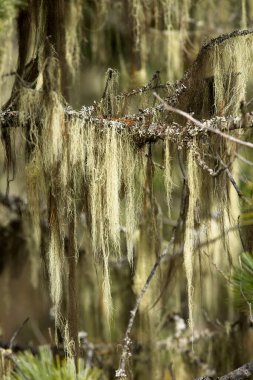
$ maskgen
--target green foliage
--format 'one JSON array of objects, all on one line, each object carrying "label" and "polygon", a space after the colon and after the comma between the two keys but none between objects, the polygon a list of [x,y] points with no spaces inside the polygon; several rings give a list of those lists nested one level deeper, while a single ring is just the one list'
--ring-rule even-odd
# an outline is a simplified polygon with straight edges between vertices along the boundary
[{"label": "green foliage", "polygon": [[40,348],[40,352],[39,356],[34,356],[31,352],[26,352],[19,355],[17,361],[17,367],[15,371],[11,374],[11,379],[16,380],[23,380],[27,379],[32,380],[49,380],[96,380],[105,380],[105,378],[102,374],[102,371],[96,368],[92,369],[85,369],[81,370],[77,376],[75,373],[73,363],[69,361],[64,360],[60,361],[58,357],[55,361],[52,355],[51,351],[48,346],[44,346]]},{"label": "green foliage", "polygon": [[233,280],[232,280],[235,292],[235,300],[237,304],[244,307],[245,305],[248,308],[253,301],[253,254],[246,252],[240,256],[240,260],[239,264],[236,268],[233,276]]}]

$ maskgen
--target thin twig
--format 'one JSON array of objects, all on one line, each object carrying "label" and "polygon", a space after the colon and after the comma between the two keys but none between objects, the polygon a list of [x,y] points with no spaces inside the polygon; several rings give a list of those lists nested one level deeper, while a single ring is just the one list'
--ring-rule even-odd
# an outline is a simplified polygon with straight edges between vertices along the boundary
[{"label": "thin twig", "polygon": [[249,202],[239,188],[239,187],[236,182],[232,174],[228,168],[228,164],[227,166],[220,157],[217,157],[218,160],[223,167],[225,172],[227,175],[230,181],[237,193],[239,197],[243,199],[247,202],[249,203]]},{"label": "thin twig", "polygon": [[175,373],[173,369],[173,365],[174,364],[170,363],[168,368],[170,373],[171,378],[172,380],[176,380],[176,378]]},{"label": "thin twig", "polygon": [[253,166],[253,161],[251,161],[247,159],[241,155],[237,153],[235,153],[236,157],[241,161],[249,165],[249,166]]},{"label": "thin twig", "polygon": [[29,317],[27,317],[23,322],[20,327],[16,330],[11,338],[9,345],[9,349],[11,350],[13,346],[15,340],[20,332],[24,326],[29,320]]},{"label": "thin twig", "polygon": [[164,251],[157,259],[139,295],[136,300],[135,307],[131,310],[130,314],[130,318],[128,324],[125,335],[121,358],[120,359],[120,363],[119,367],[116,371],[115,376],[117,378],[127,378],[126,369],[126,364],[128,359],[131,355],[131,346],[132,340],[131,342],[130,336],[136,315],[139,308],[141,302],[148,288],[150,283],[156,272],[156,271],[164,257],[165,257],[169,254],[170,242],[168,246]]},{"label": "thin twig", "polygon": [[197,126],[203,130],[207,130],[208,131],[216,134],[227,139],[228,140],[234,142],[243,146],[246,146],[250,148],[253,148],[253,143],[247,142],[239,139],[233,136],[227,134],[218,129],[212,127],[208,125],[208,121],[203,123],[193,117],[193,116],[186,112],[168,105],[156,92],[153,92],[154,96],[161,102],[168,111],[176,113],[184,117],[195,124]]}]

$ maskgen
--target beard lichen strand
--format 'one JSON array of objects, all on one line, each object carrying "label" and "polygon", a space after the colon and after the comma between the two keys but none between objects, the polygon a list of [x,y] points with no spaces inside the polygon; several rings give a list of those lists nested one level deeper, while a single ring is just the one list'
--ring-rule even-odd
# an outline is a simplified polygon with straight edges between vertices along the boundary
[{"label": "beard lichen strand", "polygon": [[41,105],[43,100],[42,93],[38,91],[31,89],[23,88],[19,90],[18,97],[18,102],[17,107],[19,111],[18,116],[18,124],[22,127],[26,127],[29,122],[31,134],[30,138],[31,138],[33,143],[37,143],[39,140],[34,141],[36,136],[38,135],[37,127],[38,117],[41,109]]},{"label": "beard lichen strand", "polygon": [[49,240],[47,254],[47,262],[49,277],[51,298],[53,303],[55,315],[55,323],[57,327],[62,328],[60,325],[60,313],[66,267],[64,253],[64,231],[66,220],[66,197],[67,179],[69,172],[63,168],[67,161],[63,159],[64,119],[64,110],[58,95],[52,91],[45,97],[43,93],[39,91],[29,90],[25,89],[20,92],[19,101],[19,121],[20,125],[28,129],[28,138],[32,148],[27,160],[26,169],[27,193],[30,211],[36,235],[40,234],[40,207],[43,202],[47,203],[49,214]]},{"label": "beard lichen strand", "polygon": [[96,142],[97,140],[96,132],[96,128],[94,124],[87,122],[84,127],[85,127],[84,138],[85,146],[84,144],[85,152],[85,156],[86,176],[88,180],[93,174],[95,167],[96,161],[95,156],[96,158],[96,154],[95,150],[97,146]]},{"label": "beard lichen strand", "polygon": [[31,144],[33,148],[25,167],[26,181],[27,194],[29,211],[32,219],[33,230],[36,236],[36,241],[40,241],[40,202],[45,194],[44,177],[42,166],[42,159],[39,147],[39,137],[37,125],[37,119],[39,110],[38,105],[41,99],[39,94],[33,90],[24,89],[20,91],[18,100],[19,117],[18,122],[21,127],[28,128],[28,134],[29,144]]},{"label": "beard lichen strand", "polygon": [[[121,138],[114,127],[108,129],[103,131],[96,130],[92,125],[90,129],[87,133],[87,145],[86,149],[87,153],[87,182],[89,185],[90,203],[92,226],[92,239],[94,252],[99,252],[104,245],[102,238],[109,243],[113,250],[119,252],[120,244],[120,201],[119,196],[121,176],[121,172],[122,154],[121,155],[122,145]],[[102,219],[103,223],[99,223]]]},{"label": "beard lichen strand", "polygon": [[65,29],[66,51],[66,59],[71,75],[74,77],[80,61],[80,49],[79,32],[80,26],[82,19],[82,1],[78,0],[74,0],[66,3],[65,8],[66,6],[65,13]]},{"label": "beard lichen strand", "polygon": [[141,209],[145,176],[145,161],[146,157],[145,154],[146,150],[137,148],[132,139],[126,132],[124,137],[123,144],[125,153],[122,160],[122,172],[124,188],[125,202],[125,206],[126,240],[128,260],[131,266],[133,263],[133,251],[137,243],[138,237],[139,220]]},{"label": "beard lichen strand", "polygon": [[138,0],[128,0],[130,3],[131,11],[133,22],[133,30],[135,38],[135,46],[136,50],[140,50],[142,41],[142,36],[143,38],[142,31],[143,27],[145,24],[144,20],[145,20],[144,10],[142,2]]},{"label": "beard lichen strand", "polygon": [[112,316],[113,309],[112,305],[111,284],[110,279],[109,258],[109,251],[108,242],[105,242],[106,245],[104,250],[103,251],[103,264],[104,268],[103,273],[104,273],[103,284],[103,289],[102,287],[103,293],[103,298],[105,309],[105,314],[107,318],[108,322],[109,322]]},{"label": "beard lichen strand", "polygon": [[39,279],[40,260],[41,238],[41,209],[45,202],[45,196],[46,192],[45,187],[41,156],[39,148],[39,136],[36,122],[39,110],[38,105],[41,99],[40,94],[33,90],[26,89],[22,89],[19,94],[18,102],[19,116],[18,124],[27,130],[27,136],[31,150],[27,158],[25,166],[26,191],[28,203],[28,209],[25,214],[24,224],[28,232],[28,224],[29,226],[29,230],[27,244],[31,265],[31,282],[34,287],[37,287]]},{"label": "beard lichen strand", "polygon": [[75,219],[76,209],[79,197],[82,197],[82,188],[84,183],[86,170],[85,163],[86,165],[86,144],[89,144],[85,139],[85,125],[82,120],[75,120],[71,121],[68,121],[67,125],[68,139],[67,137],[68,144],[66,144],[66,149],[64,150],[65,164],[60,165],[65,167],[61,176],[64,180],[67,176],[69,183],[64,184],[67,189],[67,196],[68,200],[67,205],[68,206],[67,213],[67,217],[73,215]]},{"label": "beard lichen strand", "polygon": [[246,0],[241,0],[241,29],[247,29],[247,17],[246,4]]},{"label": "beard lichen strand", "polygon": [[106,131],[106,144],[104,161],[104,165],[106,185],[106,208],[106,218],[108,225],[108,233],[115,249],[119,254],[120,248],[120,204],[119,195],[121,175],[121,138],[117,136],[117,132],[114,126]]},{"label": "beard lichen strand", "polygon": [[167,77],[168,81],[173,83],[174,82],[182,77],[183,73],[183,54],[182,47],[184,42],[183,41],[183,35],[181,31],[179,30],[172,30],[168,29],[167,32]]},{"label": "beard lichen strand", "polygon": [[42,114],[42,120],[43,124],[42,133],[42,152],[44,167],[46,173],[51,173],[52,169],[56,167],[59,163],[61,161],[64,142],[64,126],[64,109],[62,104],[59,99],[58,95],[52,90],[48,95],[48,99],[46,99],[43,105]]},{"label": "beard lichen strand", "polygon": [[199,191],[200,187],[197,163],[195,162],[194,153],[194,143],[189,150],[187,154],[187,172],[188,178],[189,198],[189,202],[186,220],[185,234],[184,251],[184,263],[187,281],[188,298],[189,320],[189,327],[193,333],[193,293],[194,289],[193,280],[193,259],[195,238],[194,235],[195,222],[197,215],[198,204],[199,198]]},{"label": "beard lichen strand", "polygon": [[104,303],[107,315],[111,312],[110,279],[108,264],[109,257],[113,253],[120,253],[120,218],[121,210],[120,193],[121,183],[124,184],[126,228],[126,242],[129,261],[132,263],[134,239],[137,223],[138,200],[135,179],[139,168],[138,161],[139,163],[138,155],[135,151],[132,141],[125,132],[120,133],[113,127],[103,130],[99,129],[92,125],[88,125],[85,129],[86,171],[85,175],[89,190],[89,199],[91,219],[91,230],[93,251],[95,255],[99,255],[102,259],[104,267],[104,280],[103,285]]},{"label": "beard lichen strand", "polygon": [[[139,228],[139,237],[136,246],[136,265],[133,288],[137,297],[146,281],[153,266],[157,259],[157,254],[161,248],[161,236],[159,219],[157,206],[153,191],[153,182],[154,170],[151,156],[150,147],[145,147],[141,153],[140,164],[139,168],[142,172],[143,180],[141,184],[143,188],[142,211],[141,220]],[[157,374],[157,369],[156,365],[159,360],[159,356],[156,349],[155,340],[156,329],[159,324],[160,314],[160,303],[152,308],[152,306],[157,297],[157,290],[160,286],[157,274],[150,284],[146,293],[139,307],[141,329],[139,329],[138,339],[144,344],[147,344],[148,348],[152,353],[151,357],[152,359],[148,364],[148,368],[150,377],[156,379],[161,378],[161,373]]]},{"label": "beard lichen strand", "polygon": [[67,130],[68,130],[69,151],[70,167],[73,168],[77,167],[80,165],[82,169],[80,173],[82,177],[85,173],[85,161],[86,157],[85,140],[85,128],[87,127],[83,122],[82,120],[76,119],[68,122]]},{"label": "beard lichen strand", "polygon": [[[103,244],[101,239],[104,235],[105,222],[104,217],[104,206],[103,202],[104,198],[102,193],[105,186],[104,176],[103,169],[103,160],[104,154],[103,154],[105,142],[100,140],[99,132],[94,128],[96,127],[91,127],[91,132],[87,132],[90,139],[93,139],[93,141],[89,140],[87,148],[87,172],[89,175],[87,181],[89,188],[90,207],[91,219],[91,228],[92,242],[93,250],[94,254],[98,254],[101,250]],[[102,224],[99,222],[102,221]]]},{"label": "beard lichen strand", "polygon": [[40,261],[41,237],[41,209],[45,200],[45,195],[46,193],[45,188],[44,177],[39,154],[39,150],[35,150],[29,160],[25,165],[26,188],[28,204],[28,214],[25,222],[29,224],[29,229],[30,233],[28,234],[30,243],[28,249],[31,262],[31,281],[34,286],[37,287],[38,281]]},{"label": "beard lichen strand", "polygon": [[171,144],[170,140],[166,137],[165,144],[165,155],[164,160],[165,164],[164,173],[164,181],[166,192],[167,205],[168,209],[168,214],[170,218],[171,215],[171,202],[173,186],[172,175],[172,168],[171,163],[172,159],[171,154],[171,148],[170,144]]},{"label": "beard lichen strand", "polygon": [[95,255],[100,255],[102,259],[104,269],[103,292],[103,298],[106,316],[109,320],[112,310],[109,266],[108,262],[111,249],[119,251],[119,235],[120,231],[119,224],[119,166],[120,168],[118,153],[119,148],[115,129],[109,129],[105,131],[96,130],[95,126],[89,125],[86,134],[86,153],[87,151],[86,163],[87,167],[86,172],[86,178],[89,189],[89,197],[91,220],[92,247]]},{"label": "beard lichen strand", "polygon": [[216,44],[212,49],[211,53],[213,56],[213,62],[212,64],[214,75],[215,107],[217,115],[234,115],[238,113],[241,101],[245,99],[246,85],[251,70],[252,48],[252,34],[234,37],[219,45]]},{"label": "beard lichen strand", "polygon": [[122,175],[124,183],[125,189],[125,213],[126,235],[127,255],[129,263],[132,267],[133,263],[134,236],[137,227],[138,210],[139,208],[137,198],[136,181],[138,169],[138,165],[139,159],[133,147],[132,142],[126,134],[125,134],[123,142],[124,150],[124,158],[122,158]]},{"label": "beard lichen strand", "polygon": [[181,78],[183,74],[183,69],[184,39],[186,36],[186,26],[188,21],[189,15],[188,17],[190,2],[187,0],[183,0],[182,2],[177,0],[162,0],[163,17],[165,26],[167,43],[167,80],[173,82]]},{"label": "beard lichen strand", "polygon": [[63,290],[63,286],[65,275],[65,267],[64,246],[64,241],[59,230],[60,228],[56,219],[52,218],[50,222],[50,231],[48,251],[48,268],[50,284],[50,291],[51,297],[53,304],[54,310],[55,324],[58,328],[62,329],[61,322],[61,306]]}]

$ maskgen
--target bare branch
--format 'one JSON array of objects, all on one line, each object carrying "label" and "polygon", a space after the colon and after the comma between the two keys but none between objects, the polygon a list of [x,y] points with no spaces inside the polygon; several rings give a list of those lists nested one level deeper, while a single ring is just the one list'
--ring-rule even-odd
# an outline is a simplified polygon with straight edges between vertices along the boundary
[{"label": "bare branch", "polygon": [[233,136],[227,134],[218,129],[214,128],[210,125],[210,120],[209,122],[207,121],[203,123],[193,117],[193,116],[186,112],[168,105],[157,93],[153,92],[154,96],[160,101],[161,101],[164,106],[168,111],[173,112],[182,116],[192,122],[203,131],[203,130],[207,130],[208,131],[216,134],[227,139],[228,140],[244,146],[246,146],[250,148],[253,148],[253,143],[247,142],[239,139]]},{"label": "bare branch", "polygon": [[235,153],[235,154],[238,159],[246,164],[250,165],[248,166],[253,166],[253,161],[251,161],[247,159],[241,155],[237,153]]},{"label": "bare branch", "polygon": [[250,363],[245,364],[237,369],[227,374],[220,377],[212,377],[206,376],[208,377],[201,377],[194,380],[243,380],[249,378],[253,373],[253,362],[248,362]]},{"label": "bare branch", "polygon": [[170,241],[167,248],[164,251],[157,259],[144,285],[136,301],[134,309],[130,311],[130,317],[126,331],[125,335],[123,348],[119,367],[116,371],[115,376],[117,378],[127,378],[126,369],[127,360],[131,355],[131,346],[132,340],[131,342],[130,336],[135,318],[141,302],[148,288],[151,281],[155,274],[157,269],[164,258],[169,254],[169,250],[171,243]]},{"label": "bare branch", "polygon": [[[81,119],[84,123],[84,128],[86,122],[95,125],[100,129],[114,127],[120,132],[126,129],[138,145],[156,141],[162,139],[168,138],[179,147],[183,147],[187,148],[193,137],[203,138],[208,131],[212,132],[239,144],[245,146],[252,148],[252,143],[243,141],[224,132],[225,131],[231,131],[239,129],[253,128],[253,114],[247,113],[247,124],[243,125],[241,117],[215,117],[209,120],[199,121],[189,114],[173,107],[169,105],[156,94],[162,103],[154,107],[147,108],[140,113],[130,115],[120,118],[105,118],[94,115],[95,111],[95,106],[86,107],[82,107],[80,111],[76,111],[69,107],[65,107],[65,115],[66,119]],[[174,122],[169,124],[166,122],[153,122],[153,118],[157,112],[163,112],[166,110],[180,114],[194,123],[197,126],[193,129],[188,126],[182,126]],[[11,127],[18,127],[19,112],[8,110],[0,110],[0,129]]]}]

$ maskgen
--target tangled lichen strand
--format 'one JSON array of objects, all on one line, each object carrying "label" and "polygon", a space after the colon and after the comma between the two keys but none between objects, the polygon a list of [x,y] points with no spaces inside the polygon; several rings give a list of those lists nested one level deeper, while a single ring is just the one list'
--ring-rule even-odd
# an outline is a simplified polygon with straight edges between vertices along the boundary
[{"label": "tangled lichen strand", "polygon": [[135,234],[137,227],[137,222],[139,207],[138,197],[137,182],[137,176],[140,172],[139,167],[139,158],[137,153],[134,149],[132,142],[126,135],[123,141],[124,157],[122,160],[122,175],[124,183],[125,189],[125,216],[126,234],[127,254],[130,265],[133,265],[134,234]]},{"label": "tangled lichen strand", "polygon": [[247,27],[247,17],[246,4],[246,0],[241,0],[241,29],[246,29]]},{"label": "tangled lichen strand", "polygon": [[[66,159],[66,153],[69,141],[66,131],[66,122],[64,116],[64,109],[60,99],[56,92],[50,91],[46,94],[38,90],[31,90],[25,89],[20,92],[18,105],[19,109],[19,123],[26,129],[27,143],[29,147],[27,158],[26,169],[27,197],[28,197],[30,213],[33,223],[35,240],[39,246],[40,234],[41,206],[47,206],[48,211],[49,235],[47,254],[47,263],[50,285],[50,292],[55,314],[55,324],[60,327],[61,304],[63,297],[63,285],[66,280],[66,272],[67,268],[64,253],[65,249],[64,245],[65,227],[68,217],[68,212],[75,213],[74,202],[70,206],[68,187],[69,182],[72,177],[72,169],[67,165],[72,165]],[[71,161],[73,168],[76,161],[76,156],[73,156]]]},{"label": "tangled lichen strand", "polygon": [[171,163],[172,159],[171,154],[171,148],[169,139],[167,138],[165,141],[165,155],[164,160],[165,164],[164,173],[164,181],[166,192],[167,204],[169,217],[171,214],[171,202],[173,186],[172,175],[172,168]]},{"label": "tangled lichen strand", "polygon": [[[139,205],[139,196],[138,185],[135,180],[140,176],[139,154],[133,145],[133,141],[125,131],[119,132],[115,126],[109,127],[102,130],[89,123],[85,128],[84,148],[85,152],[85,181],[87,185],[89,196],[89,210],[91,222],[91,234],[93,251],[96,256],[102,258],[104,269],[104,279],[103,284],[106,310],[109,313],[111,309],[110,290],[110,279],[108,263],[110,255],[114,254],[119,255],[121,251],[120,246],[120,234],[121,228],[120,224],[121,220],[125,220],[126,241],[128,258],[131,264],[133,259],[134,237],[137,227],[137,221]],[[124,202],[120,198],[124,193]]]},{"label": "tangled lichen strand", "polygon": [[139,0],[129,0],[133,22],[133,30],[135,38],[135,48],[140,51],[143,36],[142,32],[145,24],[144,19],[145,21],[144,11],[144,7],[141,1]]},{"label": "tangled lichen strand", "polygon": [[87,151],[87,180],[89,191],[91,222],[91,228],[93,251],[95,255],[101,255],[104,267],[104,280],[103,285],[104,293],[104,297],[107,314],[110,315],[111,311],[110,280],[108,262],[111,251],[116,252],[118,255],[120,251],[120,204],[119,195],[121,175],[121,142],[114,127],[103,131],[96,130],[95,126],[91,126],[87,132],[86,153]]},{"label": "tangled lichen strand", "polygon": [[180,30],[168,30],[167,33],[167,75],[168,81],[173,82],[181,78],[183,73],[183,54],[182,47],[184,42],[183,41],[184,36]]},{"label": "tangled lichen strand", "polygon": [[79,65],[80,59],[80,50],[79,31],[82,18],[82,2],[79,0],[74,0],[66,3],[65,15],[66,19],[65,20],[65,29],[66,51],[66,60],[70,71],[73,77],[74,76]]},{"label": "tangled lichen strand", "polygon": [[[88,179],[89,195],[90,204],[91,224],[91,232],[92,236],[93,252],[96,254],[100,253],[103,246],[104,226],[104,206],[103,201],[102,190],[104,187],[104,176],[102,164],[104,155],[103,152],[105,145],[98,140],[99,136],[96,132],[95,127],[91,127],[91,133],[88,133],[88,137],[93,138],[93,141],[89,140],[89,147],[87,147],[87,161],[89,177]],[[96,144],[96,141],[100,143]]]},{"label": "tangled lichen strand", "polygon": [[27,161],[25,166],[26,188],[28,204],[29,207],[27,212],[25,213],[26,217],[24,221],[27,231],[29,227],[28,240],[28,249],[31,265],[31,282],[35,288],[38,284],[40,264],[41,236],[41,210],[45,202],[45,194],[46,194],[41,156],[38,143],[39,139],[37,124],[38,108],[38,103],[41,99],[40,95],[36,91],[25,89],[20,91],[18,105],[19,111],[19,123],[26,132],[27,141],[26,143],[29,147],[29,154],[27,154]]},{"label": "tangled lichen strand", "polygon": [[38,279],[40,262],[40,258],[39,258],[41,246],[41,210],[44,203],[45,196],[46,192],[45,188],[44,177],[41,165],[41,161],[39,156],[39,152],[37,149],[32,155],[26,165],[25,170],[26,182],[27,196],[29,208],[29,216],[26,217],[27,230],[29,225],[30,234],[28,234],[30,242],[29,250],[31,263],[31,269],[32,273],[31,278],[32,283],[36,288],[38,284]]},{"label": "tangled lichen strand", "polygon": [[[111,247],[115,252],[119,252],[120,232],[120,193],[121,177],[124,176],[124,181],[127,177],[127,188],[131,188],[129,192],[133,192],[133,184],[129,178],[132,173],[132,168],[131,166],[129,176],[127,176],[127,168],[126,162],[130,162],[130,150],[125,144],[125,140],[121,137],[114,126],[103,131],[98,130],[92,125],[87,132],[87,138],[88,140],[86,148],[87,156],[87,180],[90,190],[89,189],[90,208],[92,224],[92,231],[93,249],[95,253],[99,253],[107,241]],[[126,148],[127,157],[122,156],[122,150]],[[130,165],[134,165],[132,161]]]},{"label": "tangled lichen strand", "polygon": [[10,39],[13,38],[14,24],[13,20],[17,17],[17,11],[18,7],[22,3],[18,0],[13,0],[11,1],[1,1],[0,4],[0,41],[1,45],[0,50],[0,72],[1,80],[3,80],[2,74],[6,74],[6,65],[8,68],[10,70],[11,61],[9,47],[10,43]]},{"label": "tangled lichen strand", "polygon": [[217,115],[225,115],[229,114],[236,115],[239,110],[240,102],[245,99],[245,96],[247,80],[250,74],[251,70],[252,46],[252,34],[247,35],[243,35],[232,38],[220,44],[216,44],[212,50],[213,58],[214,85],[215,97],[215,107]]},{"label": "tangled lichen strand", "polygon": [[[168,81],[173,81],[180,78],[183,73],[183,64],[184,40],[187,36],[187,27],[189,19],[190,0],[185,0],[181,1],[177,0],[167,0],[144,2],[137,0],[129,0],[132,19],[133,20],[132,25],[134,38],[135,48],[140,54],[142,70],[146,71],[145,64],[148,58],[155,54],[160,54],[159,47],[162,41],[167,41],[164,47],[166,52]],[[148,43],[147,34],[148,27],[149,29],[148,33],[153,32],[154,38],[152,45]],[[153,21],[155,25],[152,25]],[[152,46],[152,51],[150,48]]]},{"label": "tangled lichen strand", "polygon": [[85,126],[82,120],[76,119],[77,120],[69,121],[68,123],[68,127],[69,149],[69,158],[70,162],[69,163],[71,168],[79,168],[79,164],[80,165],[82,170],[81,169],[79,173],[80,177],[83,177],[85,173],[85,162],[86,158],[85,141]]},{"label": "tangled lichen strand", "polygon": [[194,149],[195,149],[194,145],[189,149],[187,156],[187,172],[188,178],[189,198],[189,202],[187,214],[185,231],[184,252],[184,263],[187,281],[188,299],[189,321],[189,327],[193,332],[193,292],[194,288],[193,279],[193,268],[195,237],[195,222],[198,210],[199,193],[200,189],[199,179],[198,168],[194,155]]},{"label": "tangled lichen strand", "polygon": [[60,324],[60,314],[63,290],[63,283],[65,275],[65,258],[63,253],[64,247],[63,240],[59,234],[59,230],[56,222],[52,220],[50,227],[50,234],[48,252],[48,268],[50,283],[50,288],[51,298],[53,303],[55,316],[55,322],[57,327],[61,327]]},{"label": "tangled lichen strand", "polygon": [[184,44],[184,40],[187,36],[187,26],[189,15],[190,1],[186,0],[181,1],[175,0],[162,0],[162,6],[164,22],[166,32],[167,44],[166,51],[167,49],[167,75],[168,81],[174,81],[181,78],[183,74],[183,64]]},{"label": "tangled lichen strand", "polygon": [[106,217],[110,238],[116,250],[119,251],[120,235],[120,206],[119,193],[121,177],[121,164],[122,160],[121,155],[121,139],[117,139],[117,132],[114,126],[107,131],[106,142],[105,154],[104,161],[105,167],[106,189]]},{"label": "tangled lichen strand", "polygon": [[43,120],[42,137],[42,151],[44,167],[46,173],[51,174],[53,169],[54,169],[61,159],[63,150],[64,140],[64,109],[56,93],[51,92],[48,99],[43,109],[42,120]]},{"label": "tangled lichen strand", "polygon": [[[154,169],[150,147],[145,147],[141,158],[140,168],[142,172],[143,180],[141,184],[143,187],[141,216],[141,220],[139,226],[139,234],[136,245],[136,265],[134,279],[133,289],[136,295],[139,295],[157,259],[157,254],[161,248],[161,230],[160,219],[158,213],[158,209],[154,193],[153,183]],[[140,324],[142,327],[139,331],[138,338],[141,342],[146,344],[152,353],[152,358],[148,364],[148,370],[151,378],[157,379],[161,378],[161,373],[158,374],[159,370],[156,366],[159,359],[155,343],[156,329],[159,323],[160,317],[160,302],[153,306],[157,296],[157,291],[160,285],[159,280],[156,276],[149,285],[148,289],[139,307],[140,319]]]},{"label": "tangled lichen strand", "polygon": [[37,126],[37,121],[38,115],[41,109],[42,99],[42,94],[38,91],[31,89],[23,88],[19,90],[17,107],[19,111],[18,117],[18,121],[19,125],[25,128],[29,122],[29,139],[31,139],[34,145],[39,143],[37,137],[38,133]]}]

